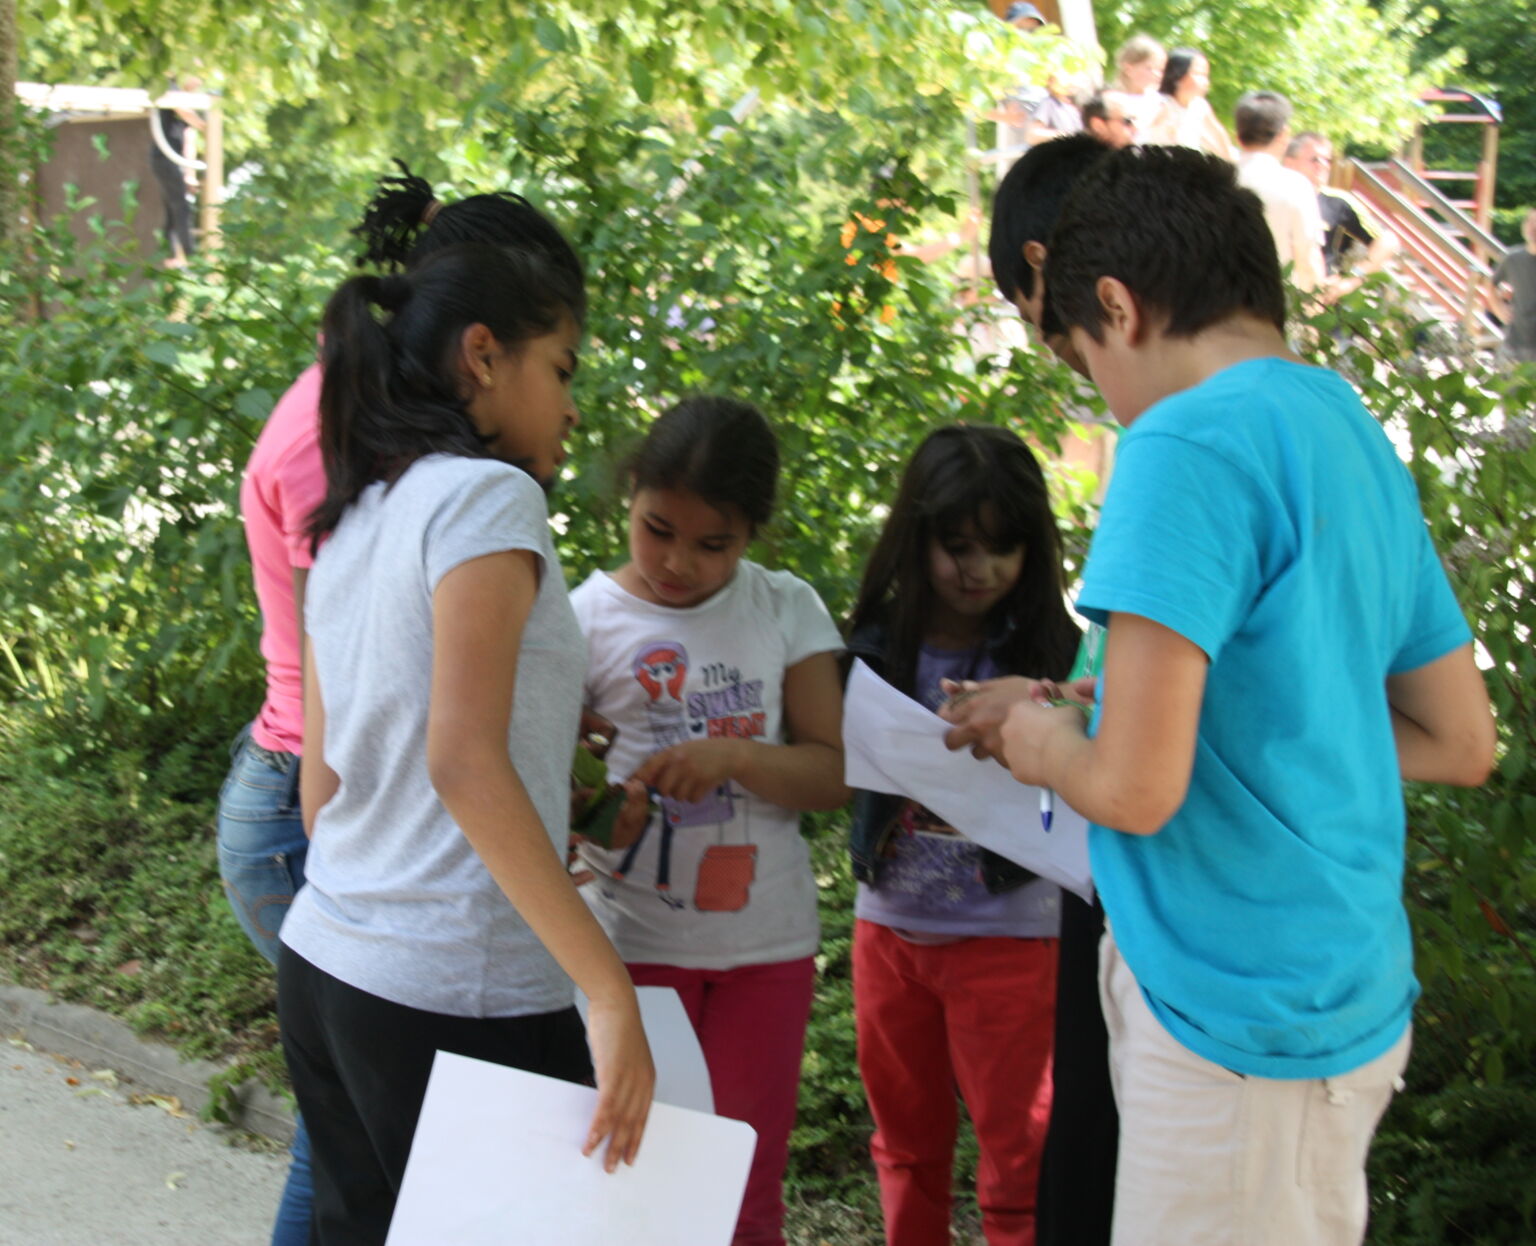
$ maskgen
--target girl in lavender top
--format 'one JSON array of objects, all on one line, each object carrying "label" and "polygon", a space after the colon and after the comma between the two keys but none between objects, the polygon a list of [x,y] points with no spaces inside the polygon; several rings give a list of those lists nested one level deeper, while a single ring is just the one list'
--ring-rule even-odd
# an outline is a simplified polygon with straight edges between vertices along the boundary
[{"label": "girl in lavender top", "polygon": [[[886,1233],[890,1246],[932,1246],[950,1241],[950,1190],[958,1088],[974,1123],[980,1148],[978,1195],[988,1246],[1033,1246],[1035,1191],[1050,1102],[1050,1068],[1060,906],[1059,888],[968,840],[929,810],[900,798],[857,792],[851,850],[859,886],[854,951],[854,978],[860,1066],[876,1127],[871,1147],[880,1182]],[[940,681],[1023,675],[1063,678],[1071,666],[1079,635],[1064,602],[1060,541],[1040,466],[1016,434],[994,427],[953,426],[931,433],[910,462],[866,572],[851,623],[849,648],[897,688],[934,709],[946,698]]]}]

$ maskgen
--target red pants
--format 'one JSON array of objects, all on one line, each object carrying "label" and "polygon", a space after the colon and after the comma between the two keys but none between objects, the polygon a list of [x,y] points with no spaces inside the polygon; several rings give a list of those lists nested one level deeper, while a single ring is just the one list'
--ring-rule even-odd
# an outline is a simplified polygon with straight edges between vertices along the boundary
[{"label": "red pants", "polygon": [[721,971],[688,969],[656,964],[629,964],[630,973],[636,986],[664,986],[676,989],[699,1038],[710,1074],[717,1115],[749,1123],[757,1132],[757,1144],[733,1241],[734,1246],[784,1246],[782,1183],[797,1104],[801,1063],[814,986],[814,958],[757,965]]},{"label": "red pants", "polygon": [[853,958],[859,1064],[876,1128],[870,1147],[879,1179],[888,1246],[949,1246],[953,1152],[957,1127],[956,1087],[970,1112],[979,1146],[977,1192],[987,1246],[1034,1246],[1036,1184],[1050,1107],[1050,1072],[1058,940],[976,937],[940,947],[910,944],[884,926],[860,920],[856,924]]}]

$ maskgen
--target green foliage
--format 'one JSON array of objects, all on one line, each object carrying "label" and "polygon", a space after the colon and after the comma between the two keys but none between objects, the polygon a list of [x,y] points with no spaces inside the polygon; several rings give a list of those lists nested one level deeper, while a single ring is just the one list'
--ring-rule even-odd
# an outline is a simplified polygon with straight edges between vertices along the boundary
[{"label": "green foliage", "polygon": [[160,718],[152,741],[102,737],[99,725],[89,727],[104,748],[82,762],[71,739],[84,724],[59,718],[43,721],[12,709],[0,716],[0,893],[0,941],[19,980],[123,1015],[138,1028],[168,1037],[194,1055],[214,1055],[244,1048],[269,1052],[276,1039],[270,971],[246,940],[222,895],[209,823],[224,750],[206,724]]},{"label": "green foliage", "polygon": [[0,275],[0,299],[12,307],[43,306],[45,316],[11,319],[6,332],[14,350],[0,366],[12,417],[0,433],[0,456],[7,462],[0,502],[0,683],[67,713],[81,708],[97,719],[174,707],[193,713],[255,696],[257,670],[246,555],[233,504],[241,468],[268,409],[313,351],[313,309],[336,270],[312,263],[261,264],[233,250],[217,285],[193,279],[173,286],[101,247],[81,256],[63,227],[33,234],[30,261]]},{"label": "green foliage", "polygon": [[661,0],[636,0],[614,14],[559,0],[528,6],[468,6],[448,0],[420,0],[407,6],[382,0],[280,0],[212,5],[196,0],[80,5],[77,0],[19,0],[23,40],[22,78],[155,87],[167,73],[196,74],[225,93],[235,157],[288,163],[300,146],[368,153],[375,163],[386,155],[427,156],[489,101],[545,112],[573,89],[597,84],[628,111],[660,105],[674,119],[707,128],[709,114],[754,89],[766,98],[860,113],[880,100],[930,99],[956,95],[995,98],[1012,74],[1007,62],[1020,43],[979,6],[968,12],[937,1],[852,0],[838,15],[856,37],[835,36],[826,9],[807,0],[752,0],[734,5],[672,6]]},{"label": "green foliage", "polygon": [[[587,414],[556,519],[570,571],[578,576],[617,557],[622,530],[616,465],[628,442],[662,405],[693,389],[727,390],[761,403],[777,421],[789,463],[779,520],[765,534],[763,557],[806,574],[840,610],[871,529],[871,510],[921,430],[942,419],[1005,420],[1049,443],[1075,394],[1059,372],[1023,359],[1008,369],[974,356],[962,331],[983,330],[981,312],[960,310],[945,276],[891,250],[889,237],[920,238],[952,222],[961,156],[955,99],[921,95],[863,117],[773,107],[741,122],[719,111],[698,131],[661,108],[637,109],[627,87],[582,68],[582,79],[534,112],[490,96],[477,101],[473,136],[444,146],[439,162],[475,183],[543,188],[543,202],[566,220],[592,275],[589,333],[580,397]],[[231,204],[225,245],[173,283],[100,246],[78,255],[62,220],[34,234],[29,258],[0,277],[15,352],[0,367],[16,418],[0,430],[0,451],[10,465],[0,497],[0,687],[96,717],[172,708],[231,715],[256,702],[255,621],[235,503],[240,470],[267,410],[310,357],[323,294],[344,274],[345,221],[333,187],[316,204],[283,200],[291,172],[276,181],[261,175]],[[873,184],[875,167],[898,165],[901,203]],[[856,214],[882,225],[842,234]]]},{"label": "green foliage", "polygon": [[[1465,51],[1465,65],[1454,78],[1440,82],[1484,90],[1500,102],[1504,112],[1499,160],[1496,203],[1509,209],[1536,206],[1536,80],[1531,71],[1536,62],[1536,4],[1531,0],[1439,0],[1424,12],[1432,19],[1422,46],[1422,55],[1434,56],[1454,47]],[[1464,154],[1481,136],[1464,133],[1477,127],[1455,126],[1431,134],[1426,143],[1426,158],[1442,167],[1473,169],[1477,151],[1451,158],[1458,145]],[[1518,244],[1518,231],[1506,240]],[[1461,129],[1459,136],[1443,132]]]},{"label": "green foliage", "polygon": [[818,980],[806,1048],[797,1122],[791,1145],[795,1189],[807,1201],[840,1203],[878,1223],[878,1206],[867,1148],[872,1126],[856,1062],[851,959],[854,885],[846,853],[846,815],[819,818],[820,831],[813,840],[813,856],[821,896],[822,940],[817,958]]},{"label": "green foliage", "polygon": [[1532,552],[1536,547],[1536,454],[1536,369],[1491,373],[1475,360],[1427,355],[1428,330],[1397,313],[1385,284],[1371,284],[1316,321],[1321,360],[1348,374],[1406,453],[1432,532],[1471,625],[1501,729],[1498,772],[1481,789],[1410,788],[1406,887],[1424,996],[1417,1013],[1409,1093],[1387,1116],[1373,1160],[1375,1238],[1383,1243],[1528,1241],[1536,1227],[1529,1182],[1511,1179],[1536,1165],[1530,1118],[1536,1111],[1536,1070],[1528,1037],[1536,1028],[1536,856],[1529,829],[1536,824],[1536,726],[1531,697],[1536,675],[1531,639],[1536,620]]}]

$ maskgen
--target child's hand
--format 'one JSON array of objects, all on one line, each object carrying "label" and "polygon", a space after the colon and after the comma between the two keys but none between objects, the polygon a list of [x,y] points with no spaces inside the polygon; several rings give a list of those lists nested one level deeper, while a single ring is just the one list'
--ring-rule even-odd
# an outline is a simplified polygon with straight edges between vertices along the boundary
[{"label": "child's hand", "polygon": [[632,777],[667,798],[684,803],[698,802],[733,776],[741,740],[721,738],[689,741],[660,751],[647,760]]},{"label": "child's hand", "polygon": [[994,758],[1006,766],[1005,745],[1001,735],[1001,729],[1011,709],[1018,704],[1032,702],[1049,702],[1057,690],[1051,682],[1018,677],[1008,677],[979,683],[943,680],[940,687],[950,699],[938,711],[941,718],[954,725],[945,737],[945,744],[951,751],[969,747],[977,759]]},{"label": "child's hand", "polygon": [[[624,851],[638,841],[644,832],[652,812],[650,797],[644,784],[632,778],[623,784],[625,800],[615,817],[606,842],[593,841],[573,829],[569,837],[567,866],[575,885],[579,887],[593,881],[594,873],[581,865],[579,850],[582,844],[596,842],[608,851]],[[576,823],[594,794],[594,789],[575,787],[572,792],[572,822]]]},{"label": "child's hand", "polygon": [[1005,763],[1015,778],[1022,783],[1040,786],[1052,786],[1045,775],[1045,759],[1052,740],[1061,732],[1069,732],[1079,737],[1084,734],[1086,719],[1077,705],[1045,705],[1032,701],[1017,701],[1008,712],[1000,731],[1001,742],[1007,759]]},{"label": "child's hand", "polygon": [[592,1055],[599,1101],[582,1153],[589,1157],[607,1137],[604,1167],[611,1174],[621,1161],[632,1165],[637,1155],[651,1105],[656,1075],[633,990],[616,1002],[602,1003],[595,999],[590,1002],[587,1021],[588,1042]]},{"label": "child's hand", "polygon": [[650,797],[645,783],[633,776],[623,784],[626,795],[624,804],[615,819],[609,845],[610,850],[623,850],[632,846],[643,834],[651,813]]},{"label": "child's hand", "polygon": [[1059,685],[1059,697],[1051,698],[1053,700],[1064,700],[1072,702],[1091,712],[1096,705],[1097,677],[1090,675]]},{"label": "child's hand", "polygon": [[596,875],[582,865],[579,853],[580,846],[587,841],[580,833],[571,832],[568,841],[566,864],[568,873],[573,884],[579,888],[591,882]]}]

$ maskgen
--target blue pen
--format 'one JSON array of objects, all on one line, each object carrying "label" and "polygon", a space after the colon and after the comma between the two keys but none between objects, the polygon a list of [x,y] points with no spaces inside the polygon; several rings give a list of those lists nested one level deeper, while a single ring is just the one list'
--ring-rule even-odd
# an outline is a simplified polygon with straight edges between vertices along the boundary
[{"label": "blue pen", "polygon": [[1054,794],[1052,790],[1046,787],[1040,787],[1040,816],[1042,828],[1046,832],[1051,832],[1054,810]]}]

